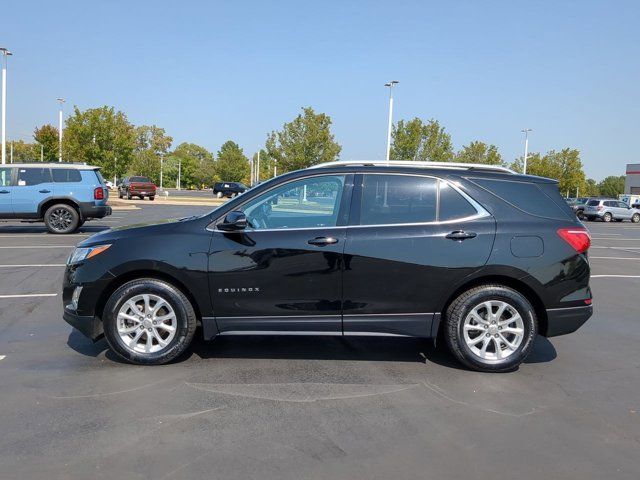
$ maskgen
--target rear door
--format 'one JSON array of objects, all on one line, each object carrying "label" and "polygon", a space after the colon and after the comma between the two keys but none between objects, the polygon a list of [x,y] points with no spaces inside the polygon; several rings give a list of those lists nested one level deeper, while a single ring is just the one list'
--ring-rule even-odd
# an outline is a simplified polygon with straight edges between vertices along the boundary
[{"label": "rear door", "polygon": [[495,220],[479,205],[451,184],[433,177],[419,175],[373,174],[356,175],[352,212],[344,254],[343,298],[343,327],[345,335],[361,332],[372,332],[380,334],[430,336],[433,317],[443,296],[449,294],[452,286],[485,264],[490,254],[495,234]]},{"label": "rear door", "polygon": [[615,202],[617,203],[619,214],[619,218],[625,219],[627,220],[631,219],[632,213],[633,213],[630,207],[626,203],[619,201]]},{"label": "rear door", "polygon": [[15,216],[29,218],[33,218],[38,216],[38,207],[44,201],[53,196],[54,189],[50,169],[41,167],[17,167],[16,180],[12,195],[12,208]]},{"label": "rear door", "polygon": [[13,216],[12,203],[13,186],[12,185],[12,168],[8,167],[0,167],[0,218],[9,218]]}]

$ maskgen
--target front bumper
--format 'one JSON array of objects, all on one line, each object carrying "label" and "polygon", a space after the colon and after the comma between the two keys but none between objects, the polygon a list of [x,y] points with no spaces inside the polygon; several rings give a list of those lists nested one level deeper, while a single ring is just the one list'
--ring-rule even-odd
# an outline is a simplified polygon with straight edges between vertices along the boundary
[{"label": "front bumper", "polygon": [[571,307],[567,308],[547,309],[547,326],[546,337],[560,336],[574,332],[580,328],[593,314],[593,307],[589,305],[587,306]]},{"label": "front bumper", "polygon": [[94,342],[101,338],[104,334],[102,322],[101,320],[93,316],[83,316],[79,315],[75,312],[65,308],[63,315],[63,319],[70,325],[78,330],[83,334]]}]

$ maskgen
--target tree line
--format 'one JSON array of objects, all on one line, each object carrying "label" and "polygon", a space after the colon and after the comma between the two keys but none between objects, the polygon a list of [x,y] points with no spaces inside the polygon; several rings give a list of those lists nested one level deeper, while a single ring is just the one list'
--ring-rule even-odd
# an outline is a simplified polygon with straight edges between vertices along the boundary
[{"label": "tree line", "polygon": [[[76,107],[66,121],[63,133],[63,160],[82,162],[102,167],[103,176],[108,179],[130,175],[144,175],[159,183],[162,163],[163,186],[175,186],[179,167],[182,188],[196,188],[209,187],[216,181],[236,181],[250,183],[250,161],[240,146],[232,140],[226,141],[215,154],[203,147],[194,143],[185,142],[173,147],[173,138],[161,127],[154,125],[133,125],[124,113],[108,105],[82,111]],[[251,161],[255,163],[260,155],[260,179],[272,178],[275,171],[282,173],[340,159],[341,148],[331,131],[332,120],[327,114],[315,112],[312,107],[305,107],[293,120],[267,135],[264,147],[252,155]],[[450,134],[435,119],[425,120],[415,118],[410,120],[400,120],[393,125],[390,159],[403,160],[475,163],[507,166],[518,172],[523,170],[523,157],[507,163],[496,146],[477,140],[455,151]],[[570,147],[541,154],[535,152],[528,155],[527,173],[558,179],[561,193],[571,196],[617,196],[624,189],[624,177],[611,176],[598,183],[585,175],[579,151]],[[32,144],[22,141],[14,142],[14,162],[38,161],[41,157],[46,161],[56,161],[58,156],[58,129],[51,125],[43,125],[34,130]]]}]

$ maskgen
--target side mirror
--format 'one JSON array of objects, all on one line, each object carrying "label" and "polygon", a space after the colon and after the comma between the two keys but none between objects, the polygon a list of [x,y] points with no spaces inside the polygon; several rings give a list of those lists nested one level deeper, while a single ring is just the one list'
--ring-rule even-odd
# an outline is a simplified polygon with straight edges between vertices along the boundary
[{"label": "side mirror", "polygon": [[217,229],[224,231],[235,231],[244,230],[248,224],[246,216],[243,212],[237,211],[232,211],[227,214],[222,222],[217,225]]}]

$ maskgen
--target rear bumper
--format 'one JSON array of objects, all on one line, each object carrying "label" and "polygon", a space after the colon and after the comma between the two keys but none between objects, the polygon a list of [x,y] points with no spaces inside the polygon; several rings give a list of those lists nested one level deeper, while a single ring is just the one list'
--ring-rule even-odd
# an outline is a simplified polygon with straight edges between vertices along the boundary
[{"label": "rear bumper", "polygon": [[103,328],[101,320],[93,316],[81,316],[70,310],[65,307],[63,315],[63,319],[70,325],[79,331],[94,342],[103,336]]},{"label": "rear bumper", "polygon": [[591,305],[576,307],[551,309],[547,309],[547,326],[546,337],[560,336],[574,332],[580,328],[593,314],[593,307]]},{"label": "rear bumper", "polygon": [[84,203],[80,205],[80,211],[83,218],[102,218],[108,216],[112,214],[112,208],[109,206],[97,206],[92,203]]}]

